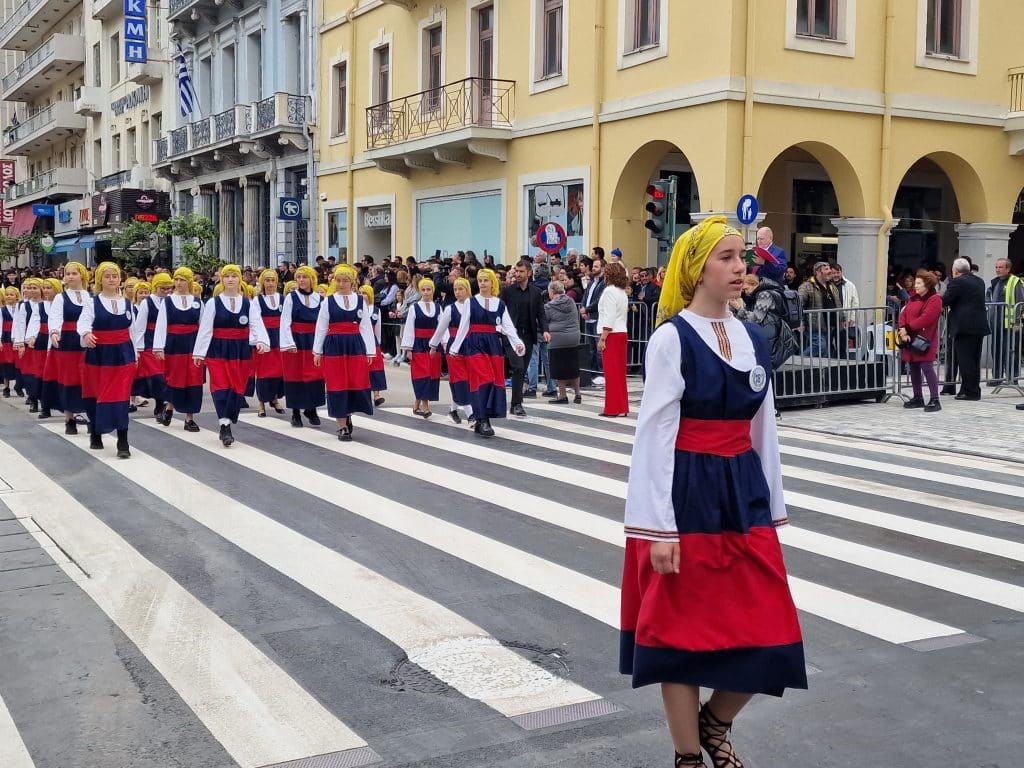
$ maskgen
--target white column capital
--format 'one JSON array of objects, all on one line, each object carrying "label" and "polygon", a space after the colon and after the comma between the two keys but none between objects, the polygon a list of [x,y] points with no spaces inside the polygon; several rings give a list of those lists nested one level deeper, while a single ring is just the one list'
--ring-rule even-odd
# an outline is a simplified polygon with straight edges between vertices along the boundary
[{"label": "white column capital", "polygon": [[1018,225],[1013,224],[983,223],[956,224],[955,229],[961,241],[968,240],[1007,240],[1018,229]]},{"label": "white column capital", "polygon": [[[839,217],[830,219],[832,225],[836,227],[839,235],[864,236],[878,236],[885,220],[877,218],[863,218]],[[899,221],[898,219],[893,219],[893,226],[897,225]]]}]

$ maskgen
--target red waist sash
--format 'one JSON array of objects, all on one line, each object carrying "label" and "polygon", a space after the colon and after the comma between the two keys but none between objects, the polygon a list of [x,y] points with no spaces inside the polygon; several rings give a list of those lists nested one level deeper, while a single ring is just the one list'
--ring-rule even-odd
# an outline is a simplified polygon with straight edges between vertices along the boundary
[{"label": "red waist sash", "polygon": [[181,335],[198,332],[198,325],[182,324],[169,324],[167,327],[167,334]]},{"label": "red waist sash", "polygon": [[248,340],[250,331],[246,328],[215,328],[212,335],[214,339],[229,340]]},{"label": "red waist sash", "polygon": [[64,322],[61,327],[61,332],[77,332],[77,322]]},{"label": "red waist sash", "polygon": [[293,322],[291,325],[291,331],[294,333],[314,333],[316,327],[315,323],[303,322]]},{"label": "red waist sash", "polygon": [[355,334],[359,333],[359,323],[352,321],[344,321],[340,322],[333,322],[328,325],[328,333],[333,334]]},{"label": "red waist sash", "polygon": [[471,324],[469,327],[469,333],[485,333],[496,334],[497,330],[496,326],[484,324]]},{"label": "red waist sash", "polygon": [[124,343],[131,341],[130,329],[122,329],[120,330],[95,330],[91,332],[95,338],[97,344],[110,345]]},{"label": "red waist sash", "polygon": [[415,338],[420,339],[429,339],[433,337],[435,331],[431,329],[415,329]]},{"label": "red waist sash", "polygon": [[49,328],[48,323],[40,323],[39,335],[47,335],[49,332]]},{"label": "red waist sash", "polygon": [[[263,316],[264,327],[268,329],[279,329],[281,320],[280,316]],[[297,324],[293,324],[293,327]]]},{"label": "red waist sash", "polygon": [[751,450],[750,420],[712,420],[688,418],[683,417],[680,421],[675,446],[677,450],[721,456],[732,457]]}]

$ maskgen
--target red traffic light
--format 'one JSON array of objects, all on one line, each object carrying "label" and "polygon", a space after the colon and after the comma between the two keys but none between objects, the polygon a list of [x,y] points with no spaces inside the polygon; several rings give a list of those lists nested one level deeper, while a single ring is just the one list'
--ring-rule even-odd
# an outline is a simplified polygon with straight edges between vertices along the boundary
[{"label": "red traffic light", "polygon": [[660,200],[665,198],[666,194],[664,190],[658,185],[651,184],[646,188],[646,193],[652,197],[656,200]]}]

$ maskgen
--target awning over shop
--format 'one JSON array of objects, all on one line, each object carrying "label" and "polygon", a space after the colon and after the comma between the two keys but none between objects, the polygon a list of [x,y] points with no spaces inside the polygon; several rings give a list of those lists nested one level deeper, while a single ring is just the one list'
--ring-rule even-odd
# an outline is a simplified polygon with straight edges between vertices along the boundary
[{"label": "awning over shop", "polygon": [[83,247],[79,243],[81,239],[77,236],[71,236],[73,237],[62,238],[58,239],[51,253],[67,253],[77,248]]},{"label": "awning over shop", "polygon": [[37,217],[33,214],[31,205],[23,205],[14,209],[14,218],[8,232],[8,237],[17,237],[32,231]]},{"label": "awning over shop", "polygon": [[78,238],[77,245],[78,247],[83,249],[94,248],[96,245],[96,237],[93,235],[85,235]]}]

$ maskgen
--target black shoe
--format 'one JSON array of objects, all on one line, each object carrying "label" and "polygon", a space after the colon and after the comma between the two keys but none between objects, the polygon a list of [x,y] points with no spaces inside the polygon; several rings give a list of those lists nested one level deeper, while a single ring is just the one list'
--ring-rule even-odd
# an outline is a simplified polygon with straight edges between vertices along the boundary
[{"label": "black shoe", "polygon": [[351,416],[347,416],[346,419],[346,428],[348,429],[350,436],[354,431],[354,427]]},{"label": "black shoe", "polygon": [[904,409],[922,408],[926,405],[922,397],[915,396],[903,404]]},{"label": "black shoe", "polygon": [[302,427],[303,423],[298,409],[293,409],[291,419],[291,426],[296,427]]},{"label": "black shoe", "polygon": [[1022,404],[1018,404],[1015,406],[1016,410],[1023,411],[1024,411],[1024,403],[1020,403]]},{"label": "black shoe", "polygon": [[475,429],[476,433],[484,437],[491,437],[495,434],[493,429],[490,424],[489,419],[480,419],[477,423]]},{"label": "black shoe", "polygon": [[[706,768],[702,753],[683,753],[675,752],[674,768]],[[732,765],[729,763],[723,763],[723,765]]]},{"label": "black shoe", "polygon": [[557,397],[557,391],[553,391],[551,392],[544,392],[543,395],[544,397],[551,398]]},{"label": "black shoe", "polygon": [[67,420],[65,426],[65,435],[78,435],[77,423],[73,420]]},{"label": "black shoe", "polygon": [[17,387],[15,387],[14,391],[16,396],[19,397],[24,397],[24,392],[23,388]]},{"label": "black shoe", "polygon": [[385,399],[384,397],[377,397],[379,398],[375,398],[373,402],[374,406],[379,407],[384,404],[386,400]]},{"label": "black shoe", "polygon": [[932,398],[924,407],[924,412],[934,412],[939,411],[942,409],[940,401],[938,398]]},{"label": "black shoe", "polygon": [[153,412],[154,418],[161,422],[162,416],[165,410],[165,405],[164,401],[157,400]]},{"label": "black shoe", "polygon": [[231,432],[230,425],[221,425],[219,429],[219,437],[224,447],[228,447],[233,444],[234,440]]},{"label": "black shoe", "polygon": [[556,398],[550,401],[553,404],[568,404],[569,402],[568,397],[562,397],[560,398]]},{"label": "black shoe", "polygon": [[517,404],[512,406],[511,411],[512,414],[518,417],[526,417],[526,412],[521,404]]},{"label": "black shoe", "polygon": [[536,390],[527,390],[523,392],[523,397],[536,399],[537,395]]},{"label": "black shoe", "polygon": [[165,426],[169,426],[171,423],[173,415],[173,410],[171,409],[165,408],[161,414],[157,418],[158,422]]},{"label": "black shoe", "polygon": [[961,401],[980,401],[981,397],[980,393],[976,395],[969,395],[961,392],[955,396],[955,399]]},{"label": "black shoe", "polygon": [[117,454],[117,458],[122,459],[130,458],[130,453],[127,435],[127,430],[118,430],[117,435],[117,442],[116,446]]},{"label": "black shoe", "polygon": [[90,434],[90,443],[89,448],[93,450],[102,450],[104,447],[101,435],[97,434]]},{"label": "black shoe", "polygon": [[308,409],[303,411],[303,414],[307,419],[312,426],[319,426],[321,423],[320,417],[318,415],[315,409]]},{"label": "black shoe", "polygon": [[347,426],[339,429],[337,434],[338,440],[344,442],[348,442],[352,440],[351,429]]},{"label": "black shoe", "polygon": [[3,397],[8,399],[11,395],[11,391],[9,387],[5,387],[2,392]]},{"label": "black shoe", "polygon": [[275,400],[271,400],[270,404],[277,414],[282,415],[285,413],[285,408],[281,407],[279,401]]},{"label": "black shoe", "polygon": [[42,419],[46,419],[51,418],[52,414],[50,408],[43,408],[40,412],[37,418]]},{"label": "black shoe", "polygon": [[456,424],[461,424],[462,419],[457,409],[456,410],[450,411],[449,415],[452,421]]},{"label": "black shoe", "polygon": [[38,403],[35,399],[29,402],[29,413],[38,413],[39,411]]},{"label": "black shoe", "polygon": [[250,408],[249,404],[247,400],[248,399],[243,399],[241,407],[241,409],[246,409]]},{"label": "black shoe", "polygon": [[134,413],[138,411],[138,406],[134,404],[129,404],[128,411],[128,413]]},{"label": "black shoe", "polygon": [[940,392],[941,395],[955,395],[956,393],[955,387],[946,386],[942,388]]},{"label": "black shoe", "polygon": [[580,395],[576,395],[573,399],[573,403],[578,405],[582,403],[582,396]]},{"label": "black shoe", "polygon": [[[729,737],[732,723],[720,720],[711,711],[706,702],[701,708],[698,715],[699,744],[712,760],[713,765],[725,767],[730,766],[742,766],[733,748]],[[703,761],[695,763],[680,763],[677,757],[676,765],[702,765]]]},{"label": "black shoe", "polygon": [[185,421],[184,426],[184,431],[195,433],[201,431],[197,424],[194,420],[189,419]]}]

